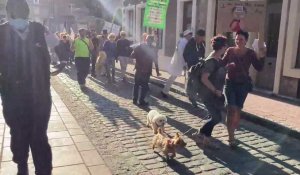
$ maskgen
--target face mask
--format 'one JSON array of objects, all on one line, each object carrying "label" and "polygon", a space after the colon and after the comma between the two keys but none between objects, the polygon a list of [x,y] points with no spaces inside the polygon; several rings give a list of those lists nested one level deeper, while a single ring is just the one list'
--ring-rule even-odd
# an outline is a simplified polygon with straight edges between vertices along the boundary
[{"label": "face mask", "polygon": [[29,21],[24,19],[20,19],[20,18],[18,19],[10,19],[9,22],[10,25],[17,30],[22,31],[24,31],[29,25]]}]

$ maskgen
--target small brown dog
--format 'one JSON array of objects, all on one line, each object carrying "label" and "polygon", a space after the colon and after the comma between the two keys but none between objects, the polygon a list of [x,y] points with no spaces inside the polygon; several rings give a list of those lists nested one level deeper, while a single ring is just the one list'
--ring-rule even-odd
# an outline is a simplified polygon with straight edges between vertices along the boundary
[{"label": "small brown dog", "polygon": [[176,133],[175,137],[171,138],[169,138],[162,133],[162,129],[160,128],[158,128],[158,133],[154,136],[153,141],[152,149],[153,148],[154,150],[156,146],[157,147],[161,148],[163,152],[167,159],[174,159],[172,158],[176,157],[176,153],[175,148],[178,147],[184,147],[186,146],[186,142],[180,137],[179,133]]}]

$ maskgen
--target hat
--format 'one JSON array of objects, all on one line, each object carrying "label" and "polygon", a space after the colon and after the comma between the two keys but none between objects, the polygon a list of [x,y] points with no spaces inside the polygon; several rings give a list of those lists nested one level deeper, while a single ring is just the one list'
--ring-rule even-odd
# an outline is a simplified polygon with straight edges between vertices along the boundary
[{"label": "hat", "polygon": [[193,33],[192,32],[191,30],[186,30],[183,32],[183,36],[186,36]]}]

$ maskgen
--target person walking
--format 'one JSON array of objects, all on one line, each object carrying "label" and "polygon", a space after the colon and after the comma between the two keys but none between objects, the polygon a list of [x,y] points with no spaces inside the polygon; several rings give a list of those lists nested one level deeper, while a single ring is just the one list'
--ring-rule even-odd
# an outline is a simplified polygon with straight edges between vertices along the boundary
[{"label": "person walking", "polygon": [[187,43],[192,37],[192,32],[189,30],[187,30],[183,32],[183,37],[181,37],[177,44],[175,52],[171,60],[170,67],[169,65],[168,71],[170,75],[169,79],[166,82],[162,91],[161,92],[162,97],[167,98],[172,84],[173,84],[176,78],[181,75],[184,67],[186,65],[183,57],[183,53]]},{"label": "person walking", "polygon": [[[133,90],[133,104],[137,105],[139,100],[139,105],[143,106],[147,106],[149,104],[145,100],[146,95],[149,90],[149,88],[148,84],[151,76],[153,60],[155,59],[156,54],[154,46],[152,45],[154,41],[154,37],[152,35],[148,35],[146,39],[146,43],[142,43],[134,49],[133,53],[131,54],[131,58],[137,59],[136,60],[135,70],[136,69],[134,80],[135,82]],[[139,97],[140,88],[141,86],[141,92]]]},{"label": "person walking", "polygon": [[196,138],[196,142],[202,142],[203,146],[217,149],[219,146],[213,142],[211,138],[212,132],[214,128],[217,124],[221,122],[222,118],[222,111],[224,108],[224,97],[222,91],[224,85],[225,77],[226,72],[224,67],[221,67],[220,63],[223,55],[227,48],[227,37],[220,35],[213,37],[211,41],[211,46],[213,50],[210,54],[205,60],[203,67],[201,69],[200,77],[197,79],[200,81],[198,89],[199,95],[203,103],[208,111],[208,115],[212,118],[200,128],[198,132],[197,132],[192,135]]},{"label": "person walking", "polygon": [[81,89],[84,89],[86,84],[86,77],[87,77],[89,73],[90,63],[90,50],[93,50],[94,48],[92,41],[86,37],[85,29],[80,29],[79,32],[79,37],[75,39],[72,45],[72,50],[76,51],[75,52],[75,64],[77,71],[77,80],[79,84]]},{"label": "person walking", "polygon": [[0,25],[0,35],[1,39],[0,46],[0,91],[3,109],[3,114],[6,124],[10,127],[11,142],[10,146],[13,156],[12,160],[17,164],[17,175],[28,175],[28,164],[29,150],[31,150],[36,175],[51,175],[52,171],[52,155],[51,148],[48,142],[47,131],[51,110],[50,73],[50,57],[45,38],[45,29],[42,24],[35,22],[29,22],[29,7],[26,0],[8,0],[6,6],[8,22]]},{"label": "person walking", "polygon": [[109,83],[115,83],[115,61],[117,61],[117,46],[115,41],[116,37],[115,34],[111,33],[110,35],[109,33],[108,39],[104,44],[103,49],[106,54],[105,67],[106,71],[107,81]]},{"label": "person walking", "polygon": [[92,31],[91,36],[92,34],[92,40],[91,38],[94,47],[92,51],[91,52],[91,60],[92,64],[91,75],[92,77],[96,77],[95,68],[96,62],[99,55],[99,46],[100,42],[97,36],[97,35],[96,31]]},{"label": "person walking", "polygon": [[120,37],[121,37],[117,42],[117,46],[118,60],[120,61],[121,73],[121,77],[123,81],[123,82],[127,82],[126,73],[127,66],[128,64],[129,56],[130,56],[132,51],[131,46],[130,48],[131,42],[127,39],[126,38],[126,33],[123,31],[120,32]]},{"label": "person walking", "polygon": [[[183,57],[187,65],[188,70],[193,66],[197,64],[197,62],[198,64],[200,59],[204,59],[205,55],[205,31],[201,29],[200,29],[196,32],[196,36],[191,39],[190,39],[185,48],[183,53]],[[187,84],[186,87],[186,93],[190,101],[194,107],[198,107],[196,98],[195,97],[197,96],[197,92],[195,88],[194,90],[191,85]],[[189,74],[188,77],[189,79]]]},{"label": "person walking", "polygon": [[59,45],[56,48],[55,46],[55,51],[59,59],[60,63],[56,66],[58,70],[57,71],[61,72],[65,67],[67,65],[71,55],[72,54],[71,49],[70,41],[68,39],[66,35],[63,35],[61,40],[60,41]]},{"label": "person walking", "polygon": [[56,66],[58,61],[57,55],[56,55],[55,51],[55,47],[59,44],[59,39],[55,33],[50,32],[48,28],[45,28],[45,37],[49,51],[51,58],[51,64]]},{"label": "person walking", "polygon": [[229,145],[234,149],[237,145],[234,135],[235,130],[238,128],[240,121],[240,114],[247,96],[252,89],[252,84],[251,79],[249,75],[249,69],[251,65],[258,71],[262,70],[264,66],[264,60],[266,52],[266,48],[264,47],[260,48],[258,55],[252,49],[245,47],[249,37],[249,33],[241,30],[236,33],[235,42],[236,46],[228,48],[222,60],[222,65],[227,67],[227,71],[225,84],[224,89],[225,101],[227,109],[227,126],[229,137]]}]

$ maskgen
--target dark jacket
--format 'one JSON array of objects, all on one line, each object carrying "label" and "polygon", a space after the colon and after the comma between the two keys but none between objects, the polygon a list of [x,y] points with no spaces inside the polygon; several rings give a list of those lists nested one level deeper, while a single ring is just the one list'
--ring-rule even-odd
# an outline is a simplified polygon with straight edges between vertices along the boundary
[{"label": "dark jacket", "polygon": [[196,65],[199,61],[200,58],[204,58],[205,56],[205,43],[197,44],[195,38],[191,38],[193,39],[190,39],[186,46],[184,50],[183,56],[186,63],[187,63],[188,67],[189,68],[194,65]]},{"label": "dark jacket", "polygon": [[117,42],[117,50],[118,56],[129,57],[132,51],[131,46],[130,48],[131,42],[127,39],[119,39]]},{"label": "dark jacket", "polygon": [[59,61],[69,61],[69,59],[71,55],[70,43],[69,41],[65,43],[62,41],[60,41],[59,45],[55,47],[55,52],[59,59]]},{"label": "dark jacket", "polygon": [[103,48],[103,49],[107,56],[107,59],[112,59],[110,60],[115,59],[117,58],[117,50],[116,43],[114,42],[112,42],[108,40],[106,41],[105,42]]},{"label": "dark jacket", "polygon": [[51,106],[50,83],[50,58],[44,35],[44,28],[40,23],[30,22],[28,35],[26,39],[22,40],[18,35],[14,29],[12,29],[8,23],[0,25],[0,36],[1,40],[0,45],[0,90],[2,101],[4,115],[10,117],[15,117],[23,114],[31,110],[40,111],[45,113],[50,112]]},{"label": "dark jacket", "polygon": [[150,46],[144,43],[136,47],[131,55],[132,58],[136,59],[136,66],[135,64],[136,73],[140,73],[145,74],[150,76],[152,71],[152,66],[153,62],[157,56],[156,48],[154,46]]}]

